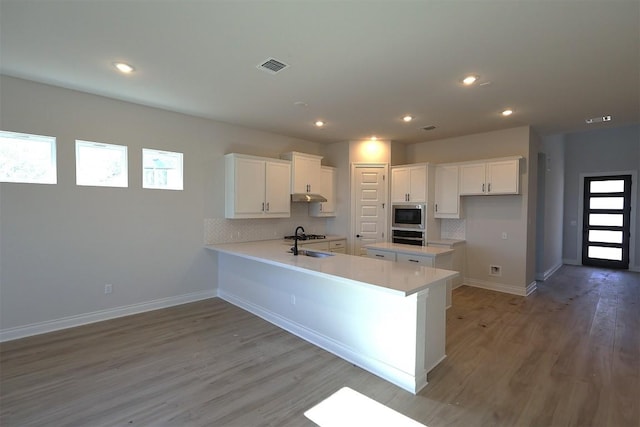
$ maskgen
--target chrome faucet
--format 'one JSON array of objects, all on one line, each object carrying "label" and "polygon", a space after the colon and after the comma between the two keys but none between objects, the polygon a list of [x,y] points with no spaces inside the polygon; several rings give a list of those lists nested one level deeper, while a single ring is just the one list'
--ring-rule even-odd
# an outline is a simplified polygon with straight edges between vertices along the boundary
[{"label": "chrome faucet", "polygon": [[295,230],[294,235],[294,247],[292,248],[293,252],[293,255],[297,256],[298,254],[298,233],[299,229],[303,233],[305,232],[304,228],[302,226],[298,226]]}]

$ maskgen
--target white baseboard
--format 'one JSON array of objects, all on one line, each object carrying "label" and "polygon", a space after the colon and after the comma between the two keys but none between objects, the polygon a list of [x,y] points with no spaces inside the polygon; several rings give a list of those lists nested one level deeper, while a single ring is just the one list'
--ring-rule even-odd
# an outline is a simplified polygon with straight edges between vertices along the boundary
[{"label": "white baseboard", "polygon": [[4,342],[26,337],[55,331],[97,322],[130,315],[169,307],[211,298],[216,296],[216,290],[204,291],[160,299],[104,310],[97,311],[33,324],[0,330],[0,342]]},{"label": "white baseboard", "polygon": [[516,295],[523,296],[528,296],[537,289],[537,283],[534,281],[525,288],[521,286],[510,284],[502,284],[490,282],[485,281],[477,279],[465,277],[464,281],[464,285],[500,292]]},{"label": "white baseboard", "polygon": [[544,281],[546,280],[553,275],[556,271],[562,267],[563,263],[561,262],[556,265],[542,273],[538,273],[536,276],[536,280],[540,281]]}]

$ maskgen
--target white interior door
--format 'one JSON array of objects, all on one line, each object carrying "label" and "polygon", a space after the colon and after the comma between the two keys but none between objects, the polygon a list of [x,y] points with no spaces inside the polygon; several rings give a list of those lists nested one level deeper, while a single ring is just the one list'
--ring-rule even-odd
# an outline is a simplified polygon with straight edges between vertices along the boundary
[{"label": "white interior door", "polygon": [[354,236],[353,255],[367,255],[363,245],[386,241],[385,233],[387,226],[387,170],[386,164],[374,165],[362,165],[354,164],[352,170],[353,190],[353,224]]}]

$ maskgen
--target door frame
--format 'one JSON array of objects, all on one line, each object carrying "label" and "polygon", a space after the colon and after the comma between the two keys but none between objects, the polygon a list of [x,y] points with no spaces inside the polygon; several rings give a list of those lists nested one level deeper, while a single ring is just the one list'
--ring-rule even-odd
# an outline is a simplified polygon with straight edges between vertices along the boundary
[{"label": "door frame", "polygon": [[623,175],[631,175],[631,202],[630,225],[629,254],[629,271],[638,271],[639,266],[635,266],[636,240],[636,212],[638,187],[637,174],[635,170],[629,170],[625,171],[616,171],[589,173],[580,173],[579,178],[578,220],[577,229],[577,261],[578,265],[582,265],[583,253],[583,232],[584,220],[583,216],[584,210],[584,182],[586,177],[599,177]]},{"label": "door frame", "polygon": [[356,176],[355,172],[357,168],[382,168],[386,180],[385,197],[384,203],[387,208],[386,211],[384,227],[385,234],[388,238],[388,224],[390,224],[390,213],[391,209],[389,209],[390,188],[389,163],[352,162],[350,169],[350,209],[349,232],[349,240],[355,243],[350,245],[349,251],[351,255],[355,255],[355,250],[356,208],[356,201],[355,182]]}]

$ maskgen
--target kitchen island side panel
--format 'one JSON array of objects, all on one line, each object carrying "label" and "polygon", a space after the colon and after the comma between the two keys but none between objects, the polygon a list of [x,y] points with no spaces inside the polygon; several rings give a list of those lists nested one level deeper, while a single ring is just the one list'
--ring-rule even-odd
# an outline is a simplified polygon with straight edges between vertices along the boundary
[{"label": "kitchen island side panel", "polygon": [[365,284],[360,286],[351,282],[344,282],[337,278],[333,280],[252,260],[219,251],[219,293],[220,297],[263,318],[268,321],[413,393],[418,391],[427,384],[426,373],[445,357],[444,349],[445,281],[434,284],[424,291],[409,296],[393,295]]}]

